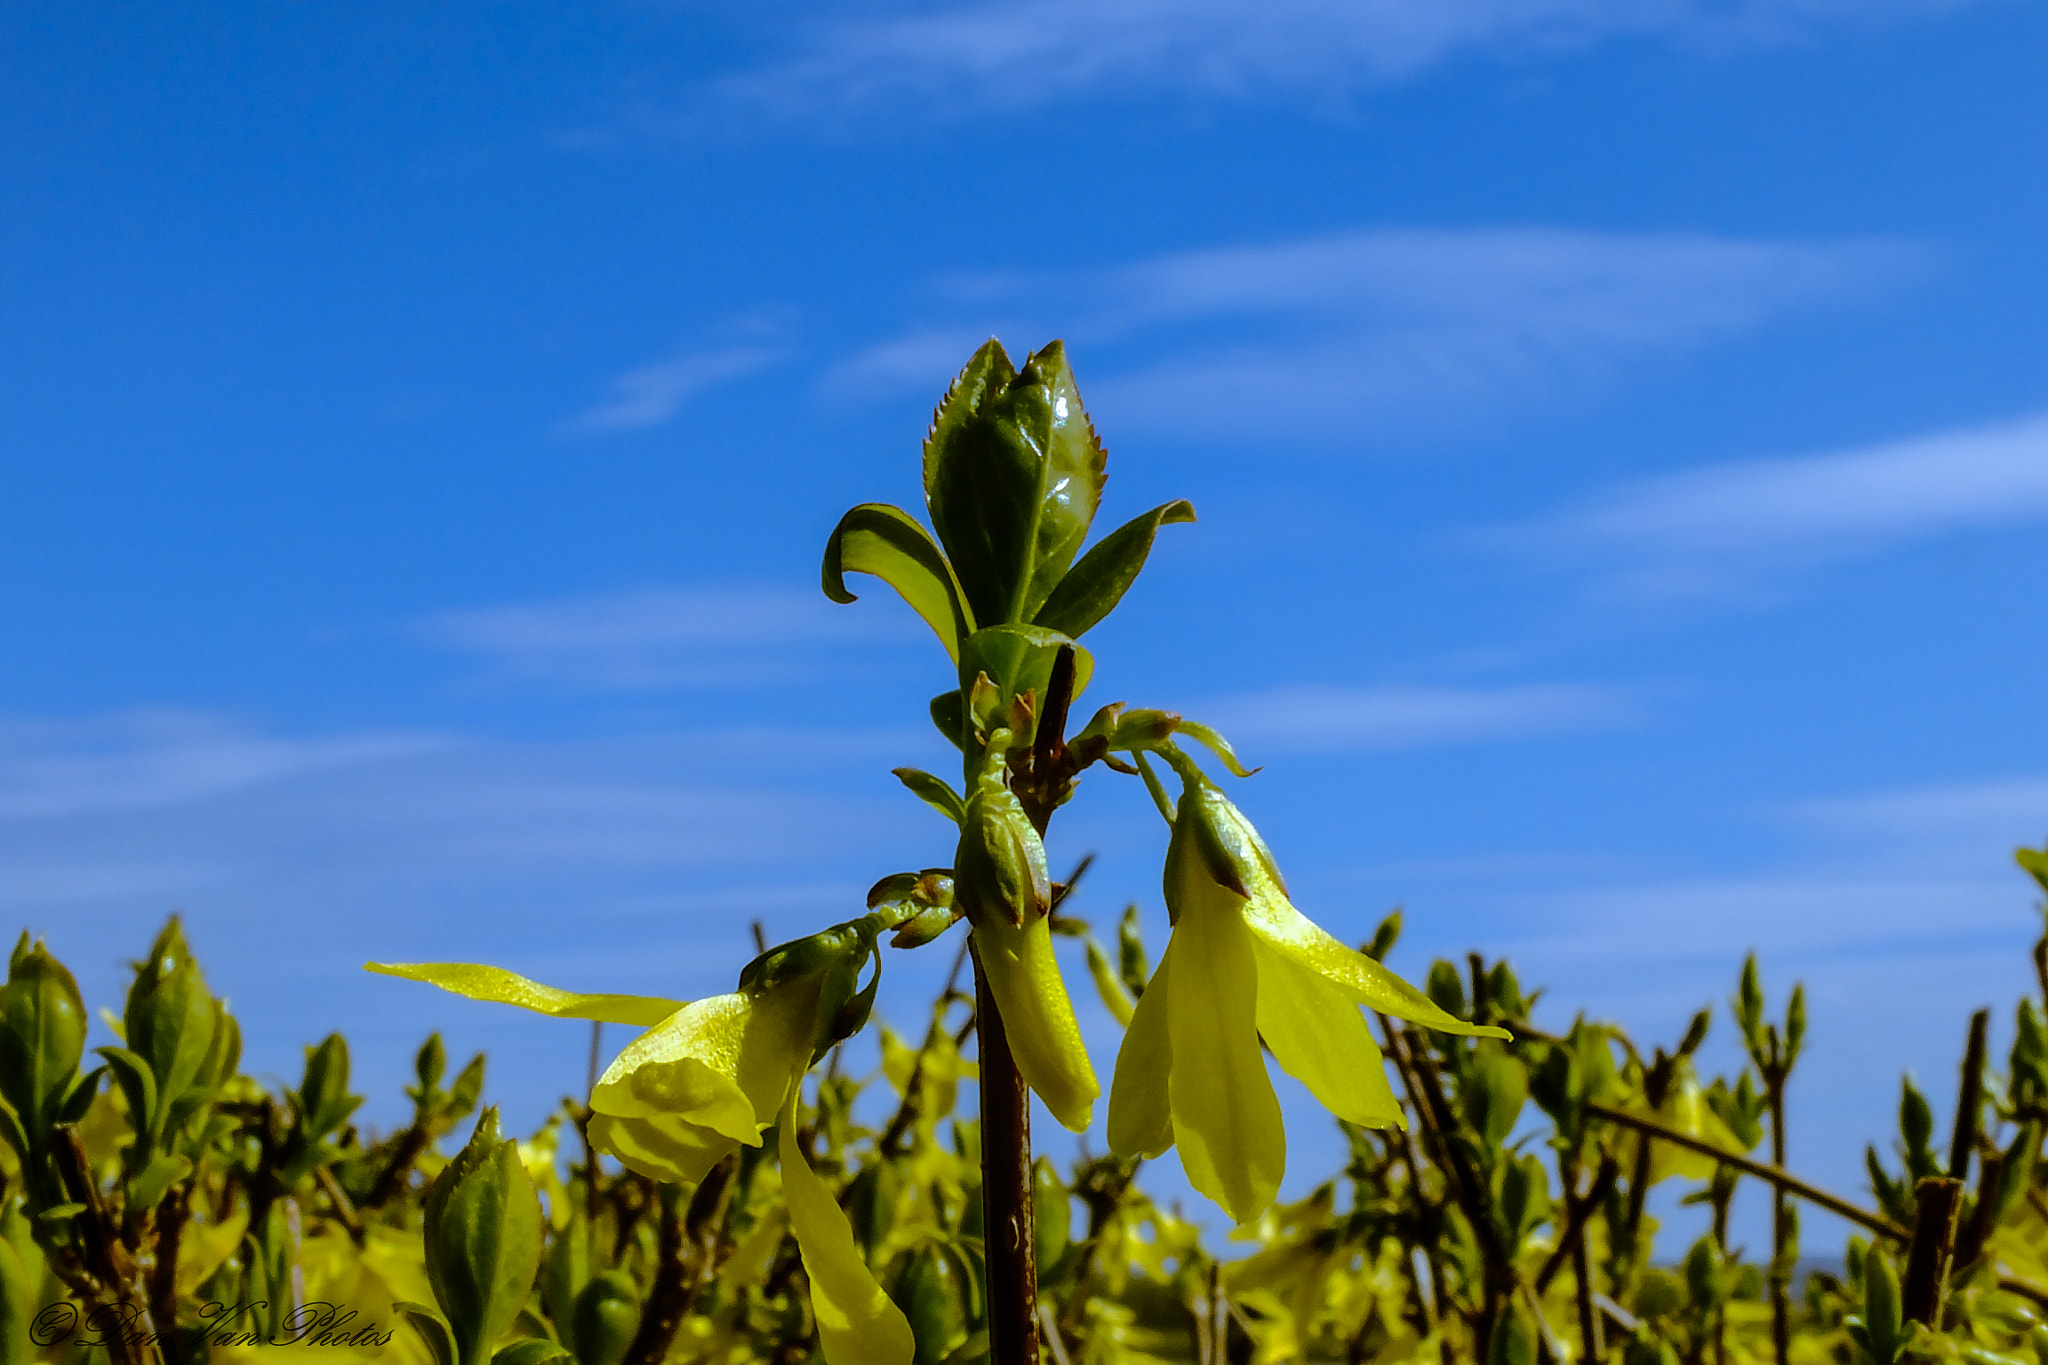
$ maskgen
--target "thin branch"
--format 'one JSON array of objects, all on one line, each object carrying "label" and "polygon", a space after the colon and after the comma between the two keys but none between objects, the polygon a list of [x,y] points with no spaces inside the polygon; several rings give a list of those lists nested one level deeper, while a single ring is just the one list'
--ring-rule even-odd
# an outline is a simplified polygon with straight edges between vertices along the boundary
[{"label": "thin branch", "polygon": [[1753,1160],[1671,1128],[1655,1120],[1590,1100],[1586,1106],[1588,1113],[1711,1158],[1757,1178],[1872,1231],[1902,1243],[1910,1241],[1909,1230],[1811,1184],[1775,1166]]}]

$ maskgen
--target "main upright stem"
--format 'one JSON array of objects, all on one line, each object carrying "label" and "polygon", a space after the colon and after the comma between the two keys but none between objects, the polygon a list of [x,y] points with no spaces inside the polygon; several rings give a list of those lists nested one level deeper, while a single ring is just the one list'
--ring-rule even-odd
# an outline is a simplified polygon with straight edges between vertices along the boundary
[{"label": "main upright stem", "polygon": [[[1036,1230],[1030,1133],[1030,1093],[1014,1061],[1000,1012],[976,952],[975,969],[984,1216],[991,1365],[1039,1365],[1039,1322],[1037,1314]],[[1032,744],[1022,762],[1012,764],[1011,783],[1040,838],[1071,784],[1077,762],[1069,758],[1064,737],[1076,679],[1074,646],[1061,646],[1049,677]]]},{"label": "main upright stem", "polygon": [[1039,1365],[1039,1349],[1036,1298],[1035,1226],[1030,1135],[1030,1096],[1007,1041],[1003,1023],[977,953],[975,967],[983,1191],[991,1365]]}]

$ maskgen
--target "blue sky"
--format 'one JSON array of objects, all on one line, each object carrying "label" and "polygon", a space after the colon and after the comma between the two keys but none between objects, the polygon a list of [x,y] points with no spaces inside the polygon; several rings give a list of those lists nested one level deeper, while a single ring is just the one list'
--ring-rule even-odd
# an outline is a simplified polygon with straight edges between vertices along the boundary
[{"label": "blue sky", "polygon": [[[98,1003],[173,906],[248,1026],[258,1070],[295,1071],[298,1046],[340,1026],[387,1121],[411,1047],[430,1028],[499,1059],[494,1091],[526,1123],[581,1080],[586,1035],[360,974],[362,959],[486,958],[566,986],[690,996],[727,988],[757,917],[779,938],[851,915],[877,875],[945,860],[946,828],[895,787],[890,766],[946,764],[922,708],[947,671],[932,641],[885,591],[838,609],[816,593],[818,550],[845,505],[916,498],[916,438],[952,370],[991,332],[1019,351],[1063,335],[1111,459],[1104,523],[1185,495],[1202,522],[1168,529],[1143,583],[1096,636],[1096,699],[1171,706],[1218,723],[1264,771],[1234,792],[1269,836],[1306,911],[1350,938],[1405,904],[1404,969],[1474,948],[1515,959],[1557,1027],[1582,1008],[1669,1042],[1758,949],[1773,998],[1806,981],[1814,1034],[1793,1098],[1793,1165],[1851,1191],[1908,1065],[1945,1097],[1969,1010],[1995,1004],[2002,1048],[2037,920],[2009,849],[2048,834],[2037,588],[2048,576],[2047,11],[2019,0],[1273,0],[1046,0],[1032,5],[279,7],[9,6],[0,11],[0,602],[11,643],[0,678],[0,905],[70,959]],[[1136,898],[1156,929],[1162,829],[1133,785],[1102,773],[1055,826],[1054,860],[1102,854],[1080,909],[1105,923]],[[883,1009],[910,1025],[950,952],[893,957]],[[1292,1094],[1298,1184],[1335,1152]],[[1102,1071],[1116,1039],[1090,1008]]]}]

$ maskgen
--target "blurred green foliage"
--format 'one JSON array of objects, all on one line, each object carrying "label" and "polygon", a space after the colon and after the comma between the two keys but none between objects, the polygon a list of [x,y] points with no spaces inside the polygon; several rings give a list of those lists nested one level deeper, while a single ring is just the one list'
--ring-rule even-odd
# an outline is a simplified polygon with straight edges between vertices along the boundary
[{"label": "blurred green foliage", "polygon": [[[1776,1130],[1806,1027],[1801,995],[1773,1022],[1754,961],[1740,972],[1729,1015],[1745,1043],[1740,1072],[1704,1077],[1697,1062],[1711,1010],[1668,1050],[1583,1018],[1546,1032],[1511,967],[1475,957],[1428,973],[1430,997],[1461,1020],[1506,1026],[1511,1043],[1377,1022],[1406,1126],[1344,1129],[1349,1160],[1303,1197],[1217,1239],[1140,1189],[1133,1159],[1037,1160],[1037,1253],[1045,1359],[1077,1365],[1311,1361],[1733,1363],[1776,1360],[1774,1288],[1786,1294],[1785,1357],[1792,1362],[2048,1361],[2048,1205],[2039,1158],[2047,1100],[2041,998],[2021,1000],[2002,1067],[1973,1036],[1953,1109],[1907,1080],[1890,1153],[1869,1149],[1867,1195],[1813,1191],[1756,1153]],[[403,1365],[644,1365],[815,1359],[817,1331],[779,1169],[764,1147],[741,1147],[695,1185],[663,1185],[594,1157],[581,1132],[590,1112],[572,1098],[526,1141],[505,1140],[487,1109],[455,1152],[484,1088],[481,1056],[450,1079],[438,1036],[418,1050],[409,1124],[379,1136],[356,1127],[348,1044],[337,1034],[310,1048],[297,1086],[272,1092],[239,1071],[240,1026],[215,997],[173,919],[139,963],[122,1013],[101,1012],[111,1043],[88,1051],[86,1008],[66,967],[24,936],[0,994],[0,1168],[0,1365],[195,1365],[285,1350]],[[919,1365],[974,1361],[987,1353],[978,1128],[961,1094],[972,1078],[973,996],[948,986],[915,1036],[880,1029],[879,1067],[856,1077],[835,1053],[800,1110],[797,1139],[847,1215],[862,1254],[915,1331]],[[1128,1019],[1149,956],[1132,914],[1105,948],[1085,922],[1057,912],[1054,932],[1082,943],[1109,1008]],[[1869,1229],[1848,1242],[1837,1270],[1796,1274],[1798,1206],[1817,1197],[1848,1205]],[[1727,1211],[1741,1181],[1782,1189],[1788,1209],[1761,1255],[1730,1243]],[[1646,1192],[1663,1183],[1711,1211],[1711,1231],[1688,1247],[1660,1245]],[[1938,1232],[1952,1250],[1945,1286],[1919,1270]],[[1924,1210],[1960,1177],[1953,1222],[1930,1228]],[[1367,945],[1379,957],[1399,939],[1397,915]]]}]

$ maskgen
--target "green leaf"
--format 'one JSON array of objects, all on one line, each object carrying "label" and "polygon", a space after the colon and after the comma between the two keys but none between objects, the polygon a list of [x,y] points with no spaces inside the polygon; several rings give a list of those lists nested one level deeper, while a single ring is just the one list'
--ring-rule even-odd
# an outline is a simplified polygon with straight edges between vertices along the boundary
[{"label": "green leaf", "polygon": [[1084,411],[1059,341],[1034,354],[1006,385],[999,378],[1008,361],[987,346],[977,353],[942,405],[926,447],[926,492],[932,520],[977,621],[985,625],[1030,622],[1075,558],[1092,522],[1102,486],[1105,456]]},{"label": "green leaf", "polygon": [[165,1154],[157,1156],[144,1170],[130,1179],[127,1188],[127,1205],[132,1210],[153,1209],[159,1203],[170,1186],[187,1177],[193,1169],[191,1161],[183,1156]]},{"label": "green leaf", "polygon": [[929,713],[934,724],[946,738],[956,746],[964,749],[968,742],[966,735],[966,706],[961,692],[956,689],[936,695],[930,702]]},{"label": "green leaf", "polygon": [[1034,617],[1034,623],[1078,637],[1109,614],[1142,570],[1160,525],[1188,523],[1197,520],[1192,504],[1182,499],[1159,506],[1130,521],[1098,542],[1061,578]]},{"label": "green leaf", "polygon": [[492,1365],[542,1365],[546,1362],[561,1361],[568,1362],[576,1359],[559,1343],[546,1337],[534,1337],[511,1343],[496,1351],[491,1358]]},{"label": "green leaf", "polygon": [[827,542],[821,575],[824,593],[835,602],[850,603],[858,600],[843,582],[846,572],[869,573],[888,583],[929,624],[951,657],[957,660],[961,643],[975,630],[975,614],[966,606],[953,570],[925,530],[909,514],[894,506],[870,503],[854,507],[843,516]]},{"label": "green leaf", "polygon": [[395,1301],[392,1307],[406,1318],[425,1341],[437,1365],[457,1365],[453,1338],[446,1323],[436,1311],[424,1305],[406,1301]]},{"label": "green leaf", "polygon": [[923,445],[922,458],[923,485],[927,501],[932,498],[949,451],[965,427],[972,423],[990,393],[1005,390],[1017,374],[1002,345],[993,336],[977,350],[950,385],[935,412]]},{"label": "green leaf", "polygon": [[[986,674],[999,695],[998,708],[1026,694],[1032,694],[1042,708],[1060,647],[1074,644],[1068,636],[1037,626],[1004,625],[982,629],[969,639],[960,658],[960,674],[963,691],[973,688],[977,675]],[[1075,645],[1073,696],[1080,697],[1092,675],[1092,658],[1086,650]],[[1017,733],[1017,744],[1030,743],[1031,733]]]},{"label": "green leaf", "polygon": [[947,783],[932,774],[910,767],[892,769],[893,774],[918,798],[958,825],[965,819],[964,801]]},{"label": "green leaf", "polygon": [[70,1219],[87,1210],[85,1204],[74,1202],[66,1202],[43,1210],[36,1215],[38,1220],[53,1225]]},{"label": "green leaf", "polygon": [[152,1067],[144,1058],[125,1048],[106,1046],[95,1050],[106,1061],[128,1104],[130,1121],[139,1135],[148,1133],[157,1103],[158,1093]]},{"label": "green leaf", "polygon": [[2022,847],[2015,851],[2015,860],[2019,866],[2033,876],[2044,892],[2048,892],[2048,848],[2038,850]]},{"label": "green leaf", "polygon": [[1181,719],[1176,727],[1179,732],[1196,741],[1215,753],[1233,775],[1241,778],[1248,777],[1258,770],[1245,768],[1239,759],[1232,745],[1214,729],[1206,725]]}]

